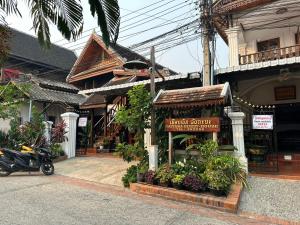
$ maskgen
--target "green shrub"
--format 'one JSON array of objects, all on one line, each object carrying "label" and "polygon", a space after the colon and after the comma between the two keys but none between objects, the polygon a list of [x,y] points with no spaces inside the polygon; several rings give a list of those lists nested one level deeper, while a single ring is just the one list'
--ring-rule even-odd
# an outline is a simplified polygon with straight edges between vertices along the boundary
[{"label": "green shrub", "polygon": [[229,178],[232,183],[241,182],[244,186],[248,187],[246,172],[242,165],[238,159],[230,155],[221,155],[213,157],[208,161],[206,169],[208,170],[217,171],[223,171],[224,174]]},{"label": "green shrub", "polygon": [[208,183],[209,188],[213,190],[218,191],[224,192],[224,194],[228,194],[230,190],[232,182],[230,179],[223,171],[219,170],[213,170],[207,169],[204,174],[204,176],[206,180]]},{"label": "green shrub", "polygon": [[137,167],[136,165],[132,165],[132,166],[128,168],[126,173],[122,178],[122,180],[124,187],[129,187],[129,184],[132,183],[136,183],[137,181]]},{"label": "green shrub", "polygon": [[124,161],[128,162],[128,163],[133,161],[134,160],[140,159],[146,161],[147,159],[147,151],[143,148],[138,146],[140,145],[136,144],[132,145],[129,144],[121,143],[116,146],[116,152],[115,154],[123,158]]},{"label": "green shrub", "polygon": [[160,184],[170,184],[172,179],[175,175],[174,171],[171,168],[168,164],[165,164],[163,165],[159,168],[157,172],[156,177],[158,179]]},{"label": "green shrub", "polygon": [[63,156],[65,155],[65,151],[64,153],[62,146],[58,143],[56,143],[50,146],[50,148],[51,152],[55,155],[54,156],[60,157],[58,156]]},{"label": "green shrub", "polygon": [[0,131],[0,147],[7,147],[8,141],[7,137],[8,137],[6,133],[2,131]]},{"label": "green shrub", "polygon": [[185,177],[185,175],[175,175],[172,180],[173,185],[178,186],[183,184],[183,181]]}]

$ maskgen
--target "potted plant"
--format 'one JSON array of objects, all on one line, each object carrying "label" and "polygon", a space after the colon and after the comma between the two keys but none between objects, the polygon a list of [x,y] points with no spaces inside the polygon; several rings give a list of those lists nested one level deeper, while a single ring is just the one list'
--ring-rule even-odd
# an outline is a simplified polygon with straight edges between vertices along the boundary
[{"label": "potted plant", "polygon": [[103,140],[103,148],[105,149],[109,149],[110,147],[110,142],[109,138],[105,137]]},{"label": "potted plant", "polygon": [[145,180],[145,174],[147,171],[149,167],[147,163],[140,163],[137,167],[137,181],[140,182],[144,182]]},{"label": "potted plant", "polygon": [[174,173],[171,168],[168,164],[163,164],[158,170],[158,171],[156,175],[157,180],[158,178],[159,185],[166,187],[171,186],[171,181],[174,176]]},{"label": "potted plant", "polygon": [[206,191],[207,189],[207,185],[205,181],[198,176],[194,174],[190,174],[186,176],[183,181],[183,184],[186,189],[190,191],[197,192]]},{"label": "potted plant", "polygon": [[148,184],[156,184],[155,173],[154,171],[150,170],[148,171],[144,174],[145,183],[146,182]]},{"label": "potted plant", "polygon": [[250,145],[248,152],[249,152],[251,161],[257,162],[259,163],[264,161],[265,160],[265,156],[267,152],[267,148],[266,146],[252,145],[251,147]]},{"label": "potted plant", "polygon": [[183,189],[183,183],[185,176],[186,175],[175,175],[172,180],[172,184],[174,188],[181,189]]},{"label": "potted plant", "polygon": [[232,183],[230,179],[223,171],[219,170],[211,171],[213,170],[208,170],[205,172],[205,176],[209,184],[209,188],[212,193],[217,196],[227,196],[229,192],[231,187],[231,183]]}]

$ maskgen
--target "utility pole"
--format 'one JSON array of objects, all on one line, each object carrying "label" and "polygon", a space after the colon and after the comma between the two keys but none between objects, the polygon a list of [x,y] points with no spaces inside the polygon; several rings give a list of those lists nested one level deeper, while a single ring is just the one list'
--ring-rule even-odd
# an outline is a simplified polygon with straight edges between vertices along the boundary
[{"label": "utility pole", "polygon": [[212,0],[199,0],[203,3],[200,3],[200,12],[201,18],[200,16],[201,21],[203,36],[203,61],[204,59],[203,68],[203,75],[202,80],[203,86],[206,86],[213,85],[213,63],[214,59],[212,59],[213,54],[212,54],[211,50],[210,43],[213,39],[214,35],[212,23]]},{"label": "utility pole", "polygon": [[[155,48],[153,45],[151,48],[151,59],[152,69],[150,75],[151,81],[150,86],[150,90],[152,101],[152,103],[156,95],[155,90],[155,65],[156,67],[155,58]],[[156,137],[155,119],[155,113],[154,106],[152,105],[151,114],[151,145],[156,145]]]}]

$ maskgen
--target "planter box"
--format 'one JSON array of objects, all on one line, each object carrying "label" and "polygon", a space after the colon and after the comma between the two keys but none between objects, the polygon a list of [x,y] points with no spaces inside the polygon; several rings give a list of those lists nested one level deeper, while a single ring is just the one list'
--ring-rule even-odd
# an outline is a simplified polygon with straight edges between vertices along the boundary
[{"label": "planter box", "polygon": [[168,199],[182,202],[186,203],[190,203],[202,206],[216,209],[227,212],[236,213],[238,209],[239,202],[242,189],[242,185],[238,184],[233,185],[231,190],[227,197],[216,197],[209,193],[194,193],[186,191],[179,190],[171,188],[167,188],[159,186],[142,183],[131,183],[130,186],[131,191],[141,194],[148,195],[156,197],[162,197]]},{"label": "planter box", "polygon": [[68,159],[68,156],[66,155],[62,156],[60,156],[52,161],[54,162],[52,163],[55,163],[63,161]]}]

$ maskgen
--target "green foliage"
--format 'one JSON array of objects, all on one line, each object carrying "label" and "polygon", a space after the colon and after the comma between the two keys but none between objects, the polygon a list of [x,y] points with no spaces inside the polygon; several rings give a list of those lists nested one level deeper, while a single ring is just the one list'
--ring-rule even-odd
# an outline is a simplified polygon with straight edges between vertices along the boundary
[{"label": "green foliage", "polygon": [[[11,37],[11,33],[8,28],[8,27],[2,24],[0,24],[0,35],[1,33],[0,42],[0,67],[2,67],[9,54],[10,47],[9,44],[9,38]],[[1,21],[1,17],[0,19]]]},{"label": "green foliage", "polygon": [[130,145],[125,143],[121,143],[116,146],[116,152],[115,154],[123,158],[124,161],[128,162],[128,163],[138,159],[145,161],[147,158],[147,152],[144,148],[139,146],[137,143],[133,145]]},{"label": "green foliage", "polygon": [[135,165],[133,165],[127,169],[126,173],[122,178],[122,180],[124,187],[129,187],[129,184],[132,183],[136,183],[137,181],[137,166]]},{"label": "green foliage", "polygon": [[169,118],[171,114],[171,110],[161,109],[157,109],[155,113],[156,113],[156,140],[158,147],[159,151],[158,153],[159,165],[161,165],[168,162],[168,149],[169,145],[168,138],[169,140],[168,134],[169,133],[165,132],[165,118]]},{"label": "green foliage", "polygon": [[144,174],[148,171],[149,167],[149,163],[144,161],[142,161],[137,165],[138,173]]},{"label": "green foliage", "polygon": [[32,111],[32,115],[31,122],[28,122],[21,126],[20,122],[19,117],[15,116],[11,121],[10,124],[11,128],[9,132],[8,131],[9,145],[10,147],[14,147],[17,145],[21,144],[29,146],[33,145],[39,145],[43,144],[44,140],[44,135],[43,137],[44,131],[43,117],[33,106]]},{"label": "green foliage", "polygon": [[29,90],[30,86],[31,85],[25,84],[18,84],[8,83],[7,85],[1,86],[0,87],[0,102],[1,100],[0,109],[0,118],[2,119],[6,119],[10,118],[15,117],[17,116],[17,112],[20,106],[24,101],[24,97],[25,93]]},{"label": "green foliage", "polygon": [[52,145],[51,144],[50,149],[53,154],[53,155],[59,157],[59,156],[63,156],[65,155],[65,151],[64,153],[62,146],[58,143],[56,143]]},{"label": "green foliage", "polygon": [[226,177],[228,177],[231,182],[232,183],[241,182],[245,187],[249,187],[247,180],[246,173],[246,172],[242,165],[238,159],[230,155],[220,155],[218,156],[212,157],[208,162],[206,168],[206,170],[208,173],[212,171],[222,171]]},{"label": "green foliage", "polygon": [[185,177],[185,175],[175,175],[172,179],[172,183],[175,185],[182,185],[183,183],[183,181]]},{"label": "green foliage", "polygon": [[135,133],[135,140],[139,146],[143,146],[143,142],[144,130],[145,128],[149,127],[149,123],[147,121],[151,113],[151,97],[149,92],[145,89],[144,85],[133,86],[135,87],[128,91],[129,105],[131,105],[127,108],[123,107],[117,112],[116,117],[116,122],[122,125],[127,128],[130,132]]},{"label": "green foliage", "polygon": [[151,98],[150,94],[143,85],[139,85],[132,88],[128,93],[130,107],[128,108],[123,107],[117,112],[116,117],[116,122],[122,125],[126,128],[131,132],[135,133],[135,142],[132,146],[124,143],[117,145],[116,150],[116,154],[122,157],[125,161],[130,162],[138,159],[142,161],[147,161],[148,157],[148,153],[144,147],[144,129],[149,126],[147,119],[149,118],[151,111]]},{"label": "green foliage", "polygon": [[175,174],[171,167],[167,164],[165,164],[161,166],[158,170],[156,174],[156,178],[158,179],[160,184],[168,184],[172,182],[170,181],[174,178]]},{"label": "green foliage", "polygon": [[7,146],[8,142],[8,136],[5,132],[1,131],[0,132],[0,147],[4,147]]},{"label": "green foliage", "polygon": [[209,185],[209,189],[210,187],[211,189],[224,192],[226,195],[230,190],[230,189],[232,182],[230,179],[223,171],[219,170],[206,170],[204,174],[204,176]]}]

